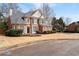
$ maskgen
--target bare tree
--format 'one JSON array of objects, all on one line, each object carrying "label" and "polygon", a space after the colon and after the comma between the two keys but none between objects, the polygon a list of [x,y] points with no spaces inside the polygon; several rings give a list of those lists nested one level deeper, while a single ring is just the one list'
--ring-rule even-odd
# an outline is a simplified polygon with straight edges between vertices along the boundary
[{"label": "bare tree", "polygon": [[14,3],[8,3],[8,9],[11,9],[9,8],[16,10],[20,9],[19,8],[18,4]]},{"label": "bare tree", "polygon": [[47,17],[51,17],[55,15],[53,9],[51,8],[50,7],[47,3],[43,3],[42,6],[42,12],[45,18]]},{"label": "bare tree", "polygon": [[8,17],[10,12],[10,9],[17,10],[19,10],[19,8],[18,4],[14,3],[1,3],[0,6],[0,14],[1,12],[4,17],[4,20],[7,21],[6,17]]},{"label": "bare tree", "polygon": [[2,3],[1,5],[0,3],[0,12],[3,13],[7,13],[8,9],[7,11],[8,7],[8,5],[6,3]]},{"label": "bare tree", "polygon": [[65,24],[68,25],[70,25],[68,24],[72,21],[70,17],[69,19],[68,16],[65,20]]},{"label": "bare tree", "polygon": [[0,12],[7,14],[8,13],[10,9],[19,10],[19,8],[18,4],[14,3],[1,3],[0,6]]}]

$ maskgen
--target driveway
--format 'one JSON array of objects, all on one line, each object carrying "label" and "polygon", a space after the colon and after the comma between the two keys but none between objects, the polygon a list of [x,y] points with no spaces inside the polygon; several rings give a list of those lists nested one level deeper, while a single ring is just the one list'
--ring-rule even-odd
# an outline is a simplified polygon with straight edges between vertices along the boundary
[{"label": "driveway", "polygon": [[9,51],[2,54],[0,55],[7,56],[5,55],[14,56],[71,56],[69,55],[73,56],[77,56],[78,55],[79,57],[79,40],[49,40],[45,41],[42,41],[30,44],[26,45],[23,47],[17,49],[11,50],[6,50]]}]

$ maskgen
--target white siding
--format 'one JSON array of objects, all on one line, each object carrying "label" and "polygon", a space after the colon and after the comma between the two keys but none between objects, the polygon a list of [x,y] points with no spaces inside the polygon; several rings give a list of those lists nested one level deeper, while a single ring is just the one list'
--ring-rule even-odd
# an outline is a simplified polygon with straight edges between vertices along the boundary
[{"label": "white siding", "polygon": [[12,29],[15,29],[15,25],[14,26],[13,24]]},{"label": "white siding", "polygon": [[31,16],[34,17],[40,17],[41,15],[42,14],[38,11],[37,11]]},{"label": "white siding", "polygon": [[30,21],[27,17],[25,20],[26,24],[30,24]]}]

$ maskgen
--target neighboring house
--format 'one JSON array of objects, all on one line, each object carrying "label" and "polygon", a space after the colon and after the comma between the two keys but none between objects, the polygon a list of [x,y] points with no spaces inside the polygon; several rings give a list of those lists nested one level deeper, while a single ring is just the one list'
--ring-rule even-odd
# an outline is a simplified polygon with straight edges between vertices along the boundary
[{"label": "neighboring house", "polygon": [[51,20],[52,22],[52,17],[48,18],[50,17],[48,17],[45,19],[43,15],[41,10],[39,9],[36,10],[32,10],[26,13],[21,13],[23,12],[13,10],[9,12],[11,13],[9,21],[8,20],[9,26],[12,26],[9,28],[16,29],[22,29],[23,30],[23,34],[31,34],[29,33],[34,34],[35,34],[37,30],[38,31],[42,32],[47,31],[51,31],[52,29]]},{"label": "neighboring house", "polygon": [[75,22],[74,22],[68,25],[67,27],[69,31],[73,31],[72,32],[77,30],[78,28],[79,30],[79,21]]}]

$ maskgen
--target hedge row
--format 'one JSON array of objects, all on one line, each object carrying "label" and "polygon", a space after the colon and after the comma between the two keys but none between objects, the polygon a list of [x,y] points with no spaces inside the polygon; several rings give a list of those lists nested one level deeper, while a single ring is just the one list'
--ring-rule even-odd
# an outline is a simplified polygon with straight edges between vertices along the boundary
[{"label": "hedge row", "polygon": [[6,36],[21,36],[23,31],[24,30],[20,30],[10,29],[12,30],[7,30],[5,33]]},{"label": "hedge row", "polygon": [[55,31],[44,31],[42,32],[36,31],[37,34],[49,34],[57,32]]}]

